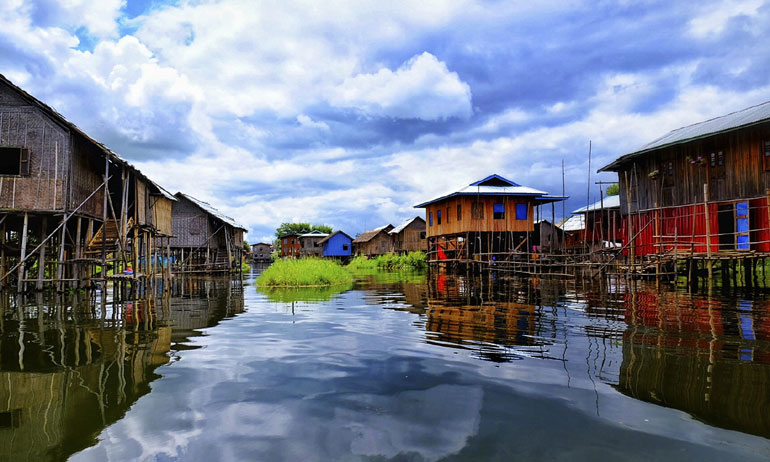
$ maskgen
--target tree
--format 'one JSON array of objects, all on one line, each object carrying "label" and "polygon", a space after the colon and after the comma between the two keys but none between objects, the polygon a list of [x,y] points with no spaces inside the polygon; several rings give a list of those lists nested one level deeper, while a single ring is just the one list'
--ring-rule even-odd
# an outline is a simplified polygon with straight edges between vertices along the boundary
[{"label": "tree", "polygon": [[317,231],[329,234],[332,232],[332,227],[325,225],[312,225],[308,223],[282,223],[276,230],[275,235],[279,238],[292,234],[305,234],[313,231]]},{"label": "tree", "polygon": [[616,183],[611,185],[607,188],[606,193],[607,196],[611,196],[618,195],[620,191],[619,188],[619,184]]}]

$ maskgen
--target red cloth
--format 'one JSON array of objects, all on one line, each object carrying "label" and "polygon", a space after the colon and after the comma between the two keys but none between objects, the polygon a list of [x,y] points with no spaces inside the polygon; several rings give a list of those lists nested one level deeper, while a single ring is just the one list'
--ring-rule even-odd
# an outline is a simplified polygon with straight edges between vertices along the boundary
[{"label": "red cloth", "polygon": [[443,250],[439,245],[437,253],[439,260],[443,260],[447,259],[446,255]]}]

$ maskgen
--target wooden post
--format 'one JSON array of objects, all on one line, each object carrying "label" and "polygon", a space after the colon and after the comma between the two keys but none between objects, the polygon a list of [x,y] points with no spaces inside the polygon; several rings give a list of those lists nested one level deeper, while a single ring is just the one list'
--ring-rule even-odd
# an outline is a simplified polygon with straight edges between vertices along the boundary
[{"label": "wooden post", "polygon": [[[108,183],[109,167],[109,158],[105,156],[105,170],[103,179],[104,183],[103,194],[103,203],[102,226],[102,244],[101,267],[102,288],[106,290],[106,274],[107,270],[106,267],[107,263],[106,256],[106,244],[107,222],[108,195],[109,193]],[[103,293],[103,298],[105,297],[105,293]]]},{"label": "wooden post", "polygon": [[709,282],[712,280],[713,262],[711,259],[712,255],[711,244],[710,221],[710,216],[708,203],[709,201],[709,192],[708,185],[707,182],[704,186],[704,206],[705,214],[706,236],[706,242],[708,262],[707,265]]},{"label": "wooden post", "polygon": [[[2,226],[0,229],[0,289],[4,288],[3,287],[3,281],[5,280],[6,272],[6,227],[5,220],[3,220]],[[4,215],[5,219],[9,215]]]},{"label": "wooden post", "polygon": [[[37,290],[43,290],[43,280],[45,276],[45,269],[46,249],[47,245],[43,245],[40,250],[38,265],[38,275],[36,285]],[[42,240],[47,236],[47,216],[42,217],[41,233],[40,234]]]},{"label": "wooden post", "polygon": [[634,251],[635,244],[631,244],[632,236],[633,236],[632,231],[633,226],[632,222],[631,209],[631,201],[630,186],[628,178],[628,174],[625,170],[624,174],[626,186],[627,217],[627,233],[629,245],[629,256],[630,264],[633,265],[635,252]]},{"label": "wooden post", "polygon": [[58,281],[57,285],[60,291],[63,289],[63,283],[62,281],[64,273],[64,260],[66,237],[66,229],[67,225],[65,223],[61,228],[61,232],[59,246],[59,252],[57,266],[57,274],[56,276]]},{"label": "wooden post", "polygon": [[24,261],[26,257],[27,236],[28,228],[28,215],[29,214],[25,213],[23,222],[21,238],[20,255],[20,265],[18,271],[18,278],[17,289],[20,294],[24,288],[25,269],[25,265]]}]

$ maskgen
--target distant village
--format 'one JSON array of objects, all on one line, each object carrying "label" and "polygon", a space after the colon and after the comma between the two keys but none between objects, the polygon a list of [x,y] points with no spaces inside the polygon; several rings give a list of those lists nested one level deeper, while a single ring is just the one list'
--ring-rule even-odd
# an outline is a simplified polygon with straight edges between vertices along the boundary
[{"label": "distant village", "polygon": [[615,190],[610,196],[601,184],[601,200],[573,211],[570,218],[556,223],[555,204],[567,199],[494,173],[445,195],[414,206],[424,211],[395,226],[388,223],[354,237],[342,230],[280,235],[277,241],[244,246],[245,227],[187,192],[171,193],[42,102],[0,74],[0,284],[39,289],[50,283],[65,287],[82,287],[99,281],[153,277],[171,278],[172,272],[238,272],[245,258],[268,262],[274,252],[283,258],[312,256],[344,259],[357,255],[372,256],[421,250],[433,264],[525,262],[529,265],[565,265],[566,260],[601,264],[622,259],[636,272],[663,271],[685,259],[690,266],[702,264],[711,275],[715,262],[728,267],[739,262],[752,270],[770,251],[770,102],[672,131],[598,169],[619,174]]}]

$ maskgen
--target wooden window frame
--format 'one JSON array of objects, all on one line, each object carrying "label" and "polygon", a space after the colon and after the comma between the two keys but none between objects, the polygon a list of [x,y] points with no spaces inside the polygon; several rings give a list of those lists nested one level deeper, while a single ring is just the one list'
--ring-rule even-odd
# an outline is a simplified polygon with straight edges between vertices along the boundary
[{"label": "wooden window frame", "polygon": [[458,222],[462,220],[462,206],[461,204],[457,204],[457,220]]},{"label": "wooden window frame", "polygon": [[[30,175],[30,154],[29,149],[19,146],[0,146],[0,156],[13,155],[13,151],[17,151],[18,159],[18,166],[17,173],[0,173],[0,176],[21,177]],[[1,152],[6,151],[8,152]]]},{"label": "wooden window frame", "polygon": [[[493,220],[504,220],[505,218],[505,214],[506,212],[504,203],[494,203],[493,206]],[[497,211],[498,207],[502,211]]]},{"label": "wooden window frame", "polygon": [[436,219],[437,221],[437,225],[441,225],[443,223],[441,222],[442,216],[442,209],[437,209]]},{"label": "wooden window frame", "polygon": [[760,152],[761,152],[763,160],[763,167],[765,171],[770,170],[770,138],[769,138],[762,141]]}]

